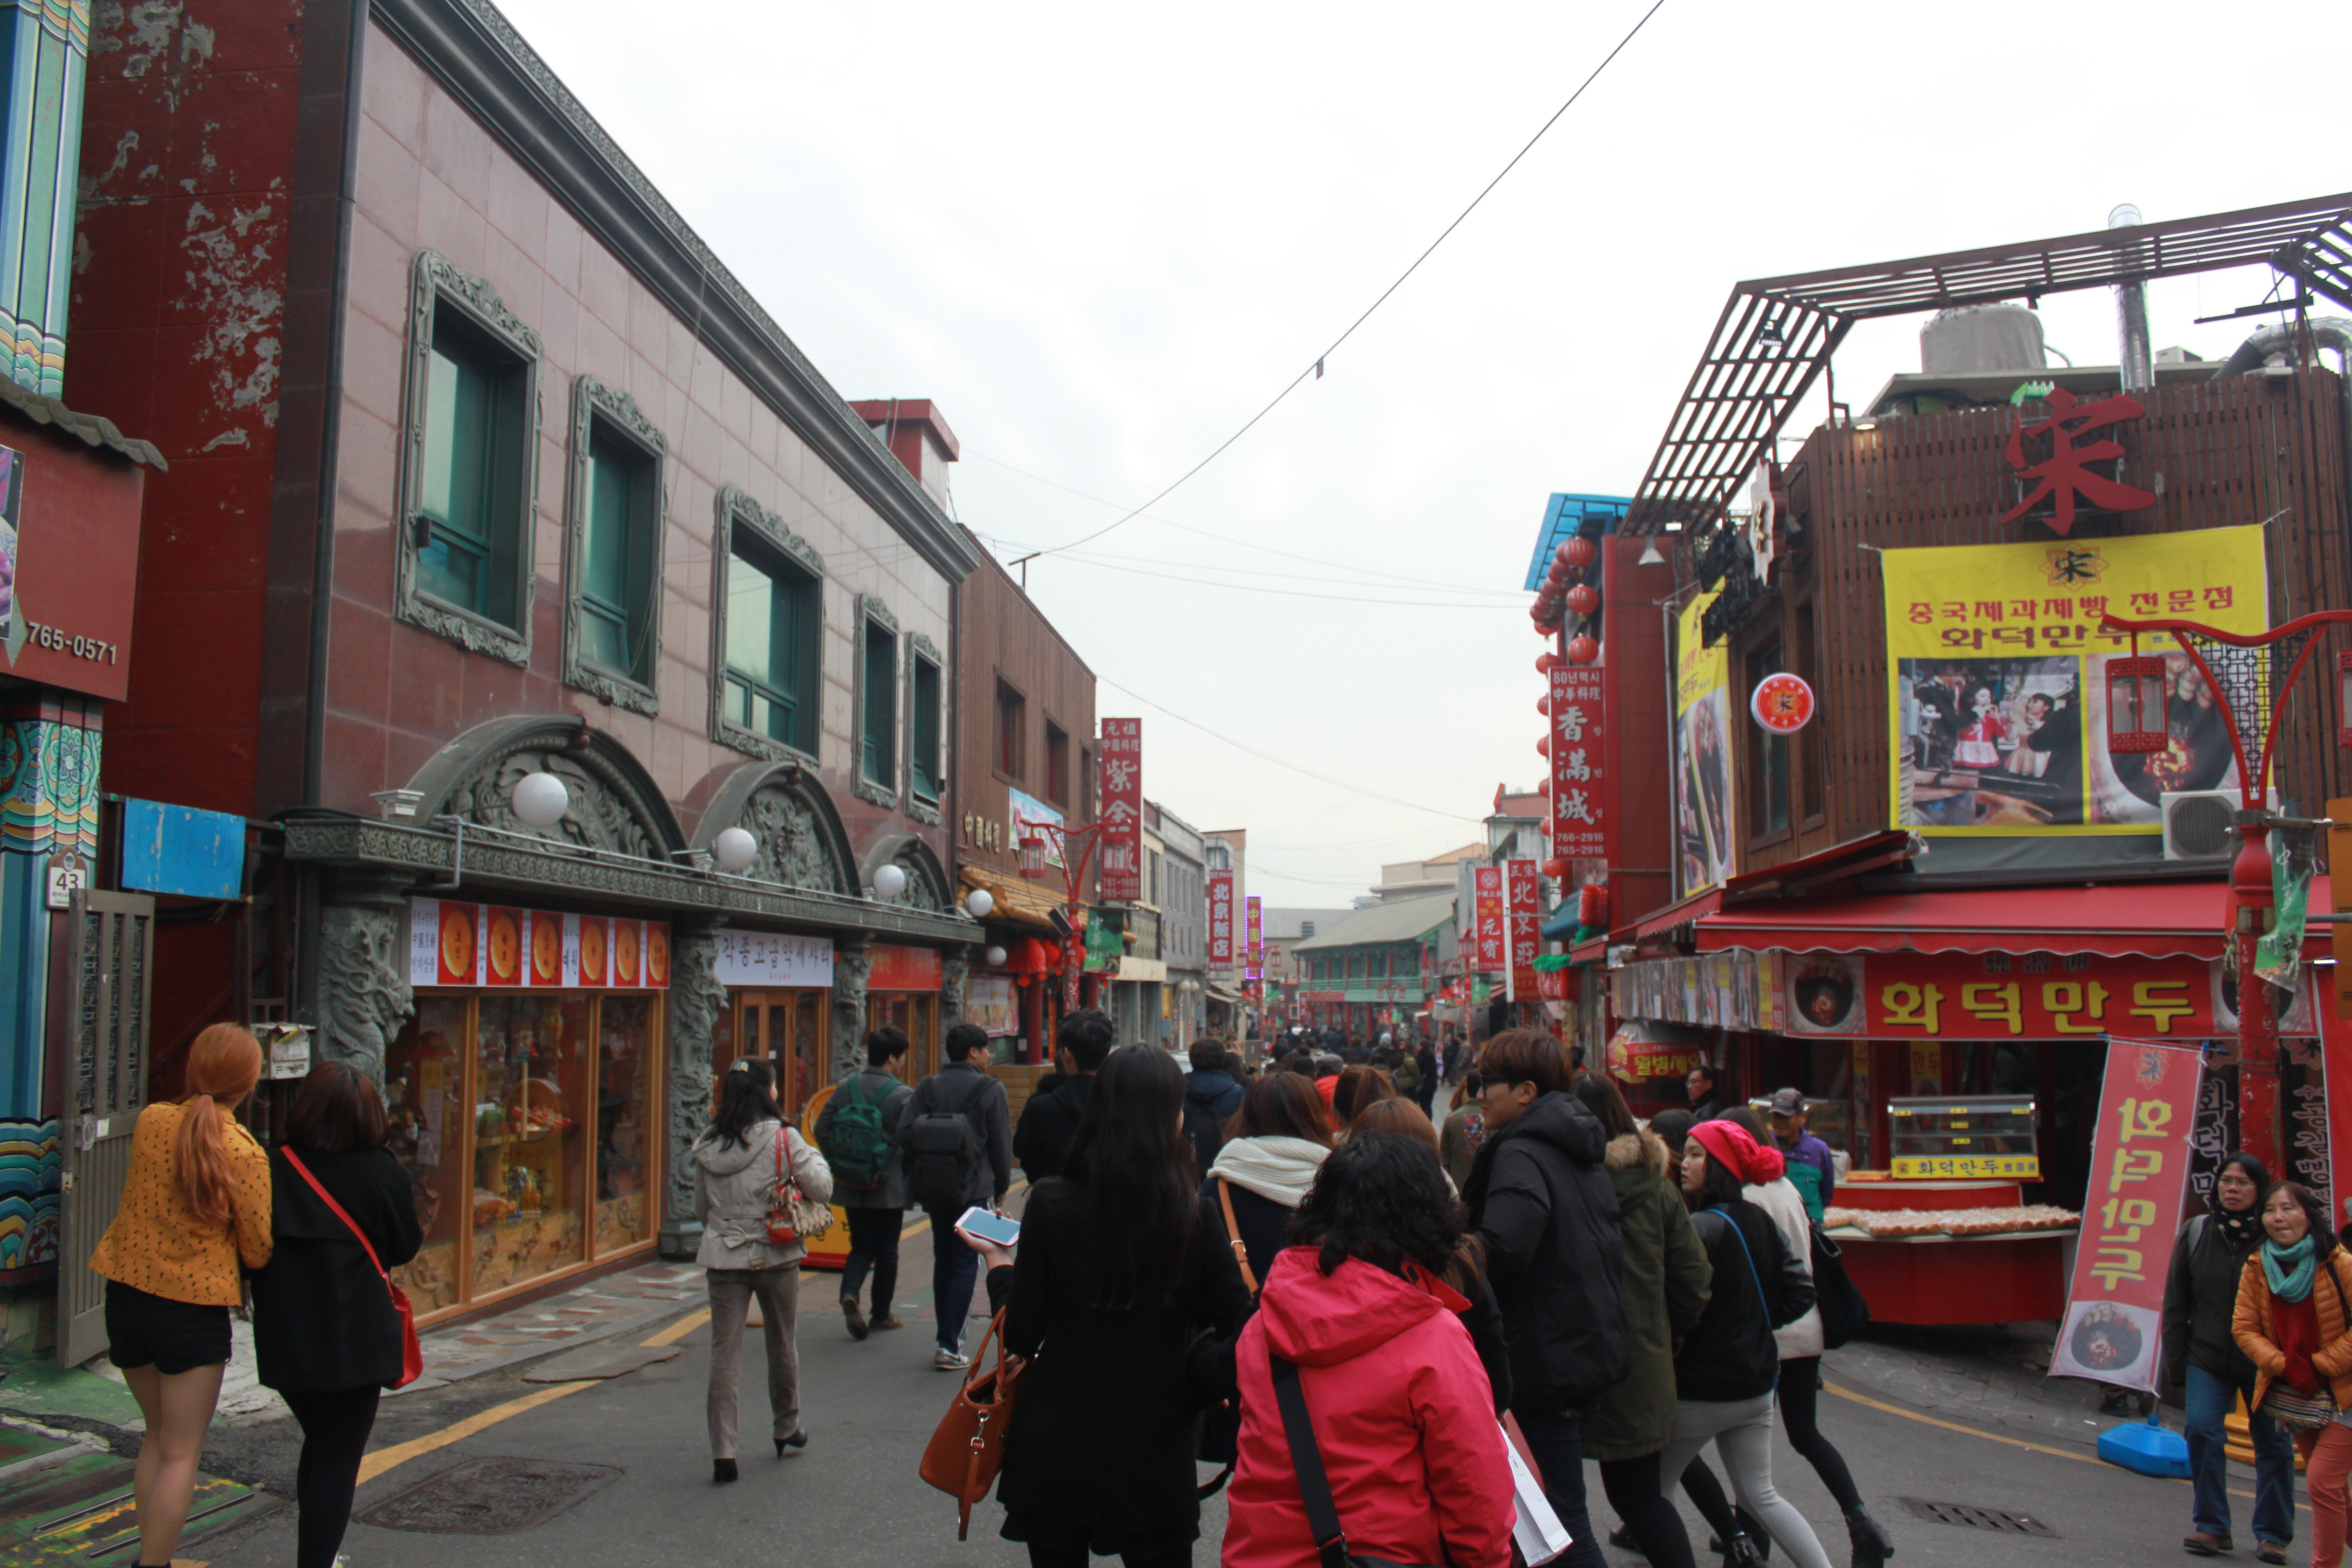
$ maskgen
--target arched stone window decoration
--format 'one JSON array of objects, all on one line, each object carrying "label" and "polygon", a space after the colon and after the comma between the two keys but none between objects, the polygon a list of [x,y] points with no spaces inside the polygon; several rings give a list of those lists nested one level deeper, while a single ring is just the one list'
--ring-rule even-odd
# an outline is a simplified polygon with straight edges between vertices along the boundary
[{"label": "arched stone window decoration", "polygon": [[[575,717],[526,716],[491,721],[469,730],[442,748],[410,784],[422,794],[420,820],[446,815],[512,834],[668,862],[686,841],[664,795],[644,766],[622,742]],[[534,771],[561,778],[570,797],[566,816],[546,829],[530,827],[515,816],[510,803],[515,784]]]},{"label": "arched stone window decoration", "polygon": [[812,771],[794,762],[751,763],[735,770],[714,795],[698,826],[691,847],[706,850],[721,831],[740,825],[758,842],[758,857],[744,875],[812,891],[856,896],[862,887],[847,832],[831,799]]},{"label": "arched stone window decoration", "polygon": [[914,835],[887,836],[876,841],[862,867],[861,889],[872,887],[876,873],[885,864],[897,866],[906,876],[906,885],[897,898],[882,899],[875,895],[879,902],[931,912],[953,912],[954,905],[950,878],[928,842]]}]

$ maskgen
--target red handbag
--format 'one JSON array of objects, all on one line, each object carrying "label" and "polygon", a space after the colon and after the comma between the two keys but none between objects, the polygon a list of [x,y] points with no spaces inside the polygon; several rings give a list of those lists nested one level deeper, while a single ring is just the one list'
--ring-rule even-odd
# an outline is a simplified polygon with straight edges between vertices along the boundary
[{"label": "red handbag", "polygon": [[422,1375],[425,1367],[412,1304],[403,1289],[392,1280],[364,1233],[308,1169],[289,1146],[282,1151],[290,1165],[354,1236],[383,1281],[401,1328],[403,1345],[403,1363],[400,1377],[385,1386],[395,1389],[406,1386]]}]

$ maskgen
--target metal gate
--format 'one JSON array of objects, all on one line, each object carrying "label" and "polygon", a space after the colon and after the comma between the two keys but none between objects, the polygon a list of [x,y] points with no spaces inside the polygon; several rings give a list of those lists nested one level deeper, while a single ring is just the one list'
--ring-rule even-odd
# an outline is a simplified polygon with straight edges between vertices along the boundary
[{"label": "metal gate", "polygon": [[144,895],[86,889],[73,892],[68,919],[68,995],[64,1017],[67,1039],[58,1296],[58,1355],[61,1365],[78,1365],[109,1348],[103,1321],[103,1279],[88,1268],[89,1260],[115,1215],[124,1188],[135,1121],[147,1101],[154,900]]}]

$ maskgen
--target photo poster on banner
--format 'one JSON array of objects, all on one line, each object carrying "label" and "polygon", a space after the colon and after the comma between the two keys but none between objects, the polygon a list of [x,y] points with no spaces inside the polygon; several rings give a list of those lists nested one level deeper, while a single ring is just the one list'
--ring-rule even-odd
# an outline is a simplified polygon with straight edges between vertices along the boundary
[{"label": "photo poster on banner", "polygon": [[2066,1309],[2053,1352],[2049,1375],[2077,1376],[2127,1388],[2154,1390],[2159,1379],[2163,1301],[2172,1247],[2181,1222],[2201,1068],[2201,1053],[2193,1047],[2110,1037],[2094,1138],[2091,1174]]},{"label": "photo poster on banner", "polygon": [[1886,550],[1883,556],[1891,734],[1890,822],[1930,835],[2158,834],[2163,793],[2237,787],[2236,758],[2216,695],[2169,634],[2142,634],[2138,652],[2166,660],[2170,744],[2164,752],[2112,756],[2105,745],[2106,661],[2133,651],[2129,634],[2101,632],[2102,617],[2191,619],[2227,632],[2257,633],[2269,627],[2263,529],[2253,526],[2094,540],[2072,538],[2005,544]]},{"label": "photo poster on banner", "polygon": [[1727,646],[1704,647],[1703,616],[1717,595],[1702,593],[1683,608],[1676,620],[1675,667],[1675,764],[1676,845],[1683,897],[1705,890],[1728,878],[1732,865],[1728,757]]},{"label": "photo poster on banner", "polygon": [[1011,976],[972,976],[967,983],[961,1020],[981,1027],[992,1038],[1022,1033],[1015,984]]}]

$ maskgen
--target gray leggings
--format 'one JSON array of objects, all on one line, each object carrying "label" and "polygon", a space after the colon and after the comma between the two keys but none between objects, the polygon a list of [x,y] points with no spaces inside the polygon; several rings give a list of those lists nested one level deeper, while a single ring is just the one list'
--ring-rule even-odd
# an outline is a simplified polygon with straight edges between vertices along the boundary
[{"label": "gray leggings", "polygon": [[1796,1568],[1831,1568],[1830,1562],[1802,1514],[1776,1492],[1769,1474],[1775,1404],[1769,1394],[1751,1400],[1727,1403],[1678,1402],[1676,1436],[1664,1452],[1660,1471],[1662,1477],[1677,1478],[1712,1438],[1739,1504],[1763,1526]]}]

